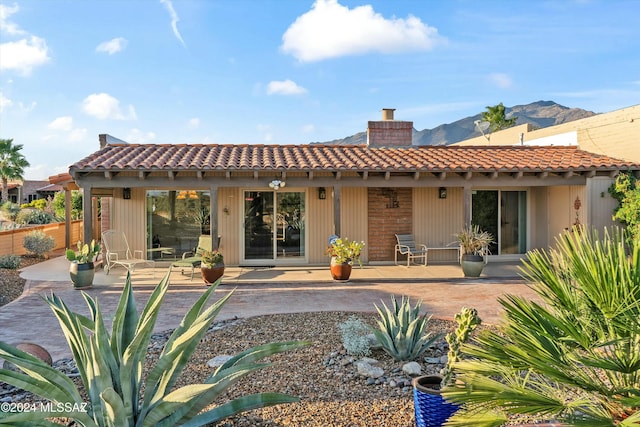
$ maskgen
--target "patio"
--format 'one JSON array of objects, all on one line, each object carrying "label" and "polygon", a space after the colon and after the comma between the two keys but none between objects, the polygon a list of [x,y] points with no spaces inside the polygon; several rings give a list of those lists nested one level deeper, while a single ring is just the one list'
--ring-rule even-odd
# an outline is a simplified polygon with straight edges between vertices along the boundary
[{"label": "patio", "polygon": [[[218,316],[218,320],[297,312],[332,311],[373,312],[375,303],[388,302],[391,294],[411,296],[412,301],[423,300],[423,310],[435,317],[451,319],[463,305],[477,308],[485,323],[497,323],[502,310],[496,299],[506,293],[530,296],[534,295],[518,275],[518,263],[488,263],[481,278],[465,279],[458,265],[401,266],[389,265],[355,267],[350,282],[336,282],[331,279],[328,266],[315,266],[271,268],[253,268],[227,267],[221,284],[211,299],[216,299],[233,290],[234,294]],[[40,296],[54,291],[73,310],[88,314],[81,292],[73,289],[69,278],[68,263],[64,257],[58,257],[23,270],[21,276],[28,280],[23,296],[0,309],[0,340],[15,344],[26,341],[40,344],[50,352],[54,360],[71,356],[56,319]],[[155,327],[156,332],[175,328],[186,311],[206,288],[197,275],[191,282],[190,277],[174,270],[170,277],[171,284]],[[85,292],[97,299],[107,317],[114,311],[126,278],[126,269],[116,268],[107,276],[102,269],[97,269],[93,287]],[[137,269],[132,275],[136,302],[142,306],[155,286],[170,269],[157,263],[155,270],[150,268]]]}]

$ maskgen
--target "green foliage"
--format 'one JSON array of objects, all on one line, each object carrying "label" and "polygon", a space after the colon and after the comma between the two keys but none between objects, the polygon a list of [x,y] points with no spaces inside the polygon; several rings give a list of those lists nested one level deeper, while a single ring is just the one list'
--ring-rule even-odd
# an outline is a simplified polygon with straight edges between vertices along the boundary
[{"label": "green foliage", "polygon": [[4,202],[8,201],[8,180],[22,180],[25,168],[29,166],[29,163],[20,151],[22,150],[23,145],[19,144],[13,145],[13,139],[0,139],[0,179],[2,183],[2,190],[0,200],[0,202]]},{"label": "green foliage", "polygon": [[640,181],[631,173],[621,173],[616,179],[615,183],[610,186],[608,191],[619,203],[614,212],[613,219],[619,221],[626,226],[630,240],[636,239],[640,239]]},{"label": "green foliage", "polygon": [[17,215],[20,211],[20,206],[17,204],[10,202],[6,202],[1,205],[1,209],[3,213],[6,218],[14,222]]},{"label": "green foliage", "polygon": [[225,418],[250,409],[297,401],[294,397],[277,393],[260,393],[232,399],[210,409],[205,409],[240,378],[268,365],[256,361],[277,353],[298,348],[309,343],[297,341],[267,344],[246,350],[233,357],[215,370],[204,383],[176,387],[176,381],[212,322],[232,293],[223,296],[211,305],[206,304],[218,283],[206,290],[186,314],[178,327],[170,336],[155,365],[143,375],[143,367],[155,323],[170,282],[168,273],[154,289],[141,313],[137,311],[129,274],[117,308],[113,316],[111,334],[106,328],[103,314],[97,301],[83,291],[83,296],[89,308],[89,317],[71,311],[67,305],[54,294],[45,298],[60,323],[74,357],[86,395],[82,395],[70,378],[36,358],[5,343],[0,341],[0,356],[20,368],[20,373],[0,368],[0,380],[67,407],[81,408],[88,401],[86,412],[75,410],[60,412],[41,411],[16,413],[0,413],[0,425],[41,425],[47,417],[67,417],[86,427],[105,426],[197,426],[216,423]]},{"label": "green foliage", "polygon": [[482,120],[491,123],[489,128],[490,132],[498,131],[509,128],[515,125],[518,117],[513,117],[509,119],[506,119],[505,106],[501,103],[494,106],[486,106],[487,110],[481,114]]},{"label": "green foliage", "polygon": [[330,257],[335,258],[335,262],[338,264],[343,264],[347,263],[352,264],[355,260],[361,265],[360,255],[365,244],[362,240],[361,242],[351,241],[347,238],[337,238],[331,243],[327,249],[327,253]]},{"label": "green foliage", "polygon": [[420,356],[441,336],[437,335],[432,336],[427,331],[428,323],[432,316],[420,315],[421,301],[411,308],[410,297],[403,297],[400,306],[393,295],[391,309],[382,301],[383,309],[374,304],[380,316],[378,323],[379,328],[373,330],[378,341],[385,351],[396,360],[401,361],[415,360]]},{"label": "green foliage", "polygon": [[[447,399],[465,406],[450,419],[450,425],[500,425],[506,418],[523,414],[532,415],[568,426],[635,426],[640,420],[640,272],[640,248],[637,244],[625,245],[625,232],[615,229],[605,232],[601,240],[595,231],[575,230],[558,238],[556,247],[548,251],[533,250],[524,264],[523,274],[539,297],[535,299],[507,295],[499,300],[505,311],[504,319],[497,329],[484,331],[474,338],[474,344],[462,345],[464,359],[456,364],[457,382],[443,391]],[[481,424],[476,423],[478,419],[486,420]]]},{"label": "green foliage", "polygon": [[28,203],[21,204],[20,206],[22,209],[31,207],[40,210],[45,210],[45,208],[47,204],[47,200],[45,199],[35,199]]},{"label": "green foliage", "polygon": [[[82,218],[83,204],[82,197],[82,193],[76,189],[71,192],[71,219],[75,220]],[[53,207],[56,217],[61,218],[65,218],[66,213],[65,209],[66,203],[66,197],[64,192],[59,192],[54,195],[53,201]]]},{"label": "green foliage", "polygon": [[23,245],[27,252],[37,257],[43,257],[52,250],[55,246],[55,239],[51,236],[45,235],[47,234],[41,231],[36,230],[26,234],[23,240]]},{"label": "green foliage", "polygon": [[11,269],[18,269],[20,266],[21,260],[20,256],[19,256],[11,254],[9,255],[0,255],[0,268]]},{"label": "green foliage", "polygon": [[338,328],[341,333],[342,342],[345,349],[349,355],[358,356],[367,356],[371,353],[369,340],[367,336],[370,332],[371,328],[353,314],[347,320],[338,324]]},{"label": "green foliage", "polygon": [[489,233],[485,231],[481,231],[479,225],[470,225],[458,233],[455,234],[456,239],[458,240],[463,254],[467,254],[483,256],[490,255],[489,246],[494,243],[494,237]]},{"label": "green foliage", "polygon": [[27,208],[20,210],[15,219],[15,223],[26,225],[30,224],[32,225],[45,224],[49,224],[57,221],[56,220],[55,216],[50,213],[40,210],[33,208]]},{"label": "green foliage", "polygon": [[442,380],[441,387],[443,388],[448,385],[452,384],[455,379],[454,370],[455,364],[460,361],[461,353],[461,345],[467,342],[471,333],[481,324],[481,320],[478,315],[477,310],[465,307],[463,307],[460,312],[455,315],[455,320],[457,324],[455,331],[447,334],[445,338],[449,346],[447,363],[442,372]]},{"label": "green foliage", "polygon": [[217,250],[204,250],[202,253],[202,264],[207,267],[210,268],[218,264],[223,264],[224,260],[223,254]]},{"label": "green foliage", "polygon": [[77,250],[75,250],[68,248],[65,253],[67,260],[81,264],[93,262],[99,253],[101,248],[93,239],[90,244],[84,244],[80,241],[77,242]]}]

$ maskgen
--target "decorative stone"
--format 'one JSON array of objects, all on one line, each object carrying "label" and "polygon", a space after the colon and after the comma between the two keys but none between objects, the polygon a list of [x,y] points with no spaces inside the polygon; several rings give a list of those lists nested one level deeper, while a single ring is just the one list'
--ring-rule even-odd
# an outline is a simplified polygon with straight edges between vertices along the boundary
[{"label": "decorative stone", "polygon": [[226,355],[218,355],[211,359],[207,362],[207,366],[208,366],[212,368],[216,368],[222,365],[232,358],[234,356]]},{"label": "decorative stone", "polygon": [[384,374],[384,370],[381,368],[370,364],[361,360],[361,361],[356,362],[356,366],[358,374],[364,377],[371,378],[381,378]]},{"label": "decorative stone", "polygon": [[[48,351],[41,346],[36,344],[26,342],[28,343],[21,343],[15,346],[16,348],[25,352],[41,360],[50,366],[52,366],[52,357]],[[3,367],[5,369],[16,371],[17,370],[14,364],[4,360]]]},{"label": "decorative stone", "polygon": [[379,361],[375,359],[367,357],[363,357],[360,361],[371,365],[375,365],[379,364]]},{"label": "decorative stone", "polygon": [[413,362],[409,362],[403,365],[402,367],[402,371],[406,374],[412,376],[416,376],[421,375],[422,371],[421,365],[414,361]]}]

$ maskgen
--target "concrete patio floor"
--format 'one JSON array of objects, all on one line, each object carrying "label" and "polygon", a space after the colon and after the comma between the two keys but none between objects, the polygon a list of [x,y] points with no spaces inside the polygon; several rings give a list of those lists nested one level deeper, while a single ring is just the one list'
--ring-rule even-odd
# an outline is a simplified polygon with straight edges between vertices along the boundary
[{"label": "concrete patio floor", "polygon": [[[390,265],[354,267],[350,282],[337,282],[332,280],[327,266],[256,268],[226,267],[221,285],[215,290],[212,300],[216,300],[230,292],[235,292],[218,315],[217,320],[296,312],[335,311],[375,312],[374,304],[389,303],[391,295],[411,297],[412,303],[422,299],[424,311],[438,318],[450,319],[464,306],[475,307],[485,323],[497,323],[503,310],[496,299],[503,294],[514,294],[534,298],[534,294],[519,276],[519,262],[496,262],[486,265],[481,278],[464,278],[459,265],[400,266]],[[24,293],[20,298],[0,308],[0,340],[14,345],[23,342],[35,342],[47,349],[55,360],[71,356],[57,320],[41,296],[53,292],[73,310],[88,315],[86,304],[80,291],[74,290],[69,278],[68,263],[64,257],[58,257],[22,270],[21,275],[27,282]],[[175,328],[191,305],[206,289],[197,270],[193,280],[176,270],[170,273],[170,286],[155,327],[158,332]],[[114,311],[126,279],[126,270],[116,267],[109,275],[97,268],[93,287],[84,291],[98,300],[108,323]],[[161,278],[169,272],[169,268],[158,265],[154,268],[139,269],[131,274],[137,306],[141,308]]]}]

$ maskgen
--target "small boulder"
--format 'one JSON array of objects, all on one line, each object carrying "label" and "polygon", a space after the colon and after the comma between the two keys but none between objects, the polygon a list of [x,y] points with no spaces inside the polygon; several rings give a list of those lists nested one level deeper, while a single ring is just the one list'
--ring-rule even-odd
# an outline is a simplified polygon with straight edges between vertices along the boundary
[{"label": "small boulder", "polygon": [[402,367],[402,371],[406,374],[410,376],[417,376],[421,375],[422,371],[420,364],[414,361],[406,363]]}]

